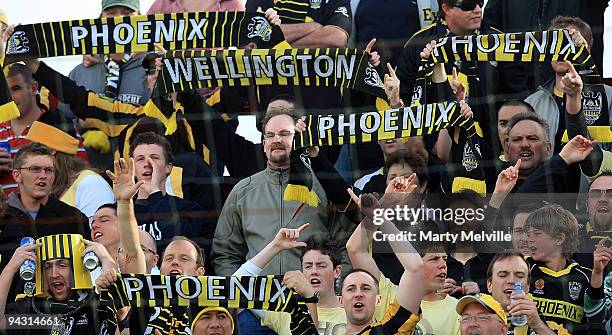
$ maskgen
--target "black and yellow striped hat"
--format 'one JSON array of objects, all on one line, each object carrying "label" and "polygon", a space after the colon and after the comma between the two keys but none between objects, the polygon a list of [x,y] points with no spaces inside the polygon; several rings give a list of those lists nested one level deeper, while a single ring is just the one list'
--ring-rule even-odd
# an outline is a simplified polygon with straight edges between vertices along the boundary
[{"label": "black and yellow striped hat", "polygon": [[44,279],[44,269],[43,265],[46,261],[56,259],[69,259],[71,265],[72,273],[70,285],[72,289],[80,290],[81,289],[93,289],[90,273],[83,265],[82,259],[84,254],[85,246],[82,235],[78,234],[60,234],[42,237],[36,240],[36,243],[40,243],[41,247],[36,250],[37,257],[36,272],[36,284],[35,297],[48,297],[49,286]]}]

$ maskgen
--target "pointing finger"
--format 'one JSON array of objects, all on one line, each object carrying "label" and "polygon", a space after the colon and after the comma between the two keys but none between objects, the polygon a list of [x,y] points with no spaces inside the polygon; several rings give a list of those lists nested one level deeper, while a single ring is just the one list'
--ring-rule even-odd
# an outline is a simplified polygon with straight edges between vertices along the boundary
[{"label": "pointing finger", "polygon": [[370,53],[372,49],[376,42],[376,38],[373,38],[367,45],[365,49],[368,53]]},{"label": "pointing finger", "polygon": [[387,68],[392,78],[397,78],[396,73],[391,64],[389,63],[387,63]]}]

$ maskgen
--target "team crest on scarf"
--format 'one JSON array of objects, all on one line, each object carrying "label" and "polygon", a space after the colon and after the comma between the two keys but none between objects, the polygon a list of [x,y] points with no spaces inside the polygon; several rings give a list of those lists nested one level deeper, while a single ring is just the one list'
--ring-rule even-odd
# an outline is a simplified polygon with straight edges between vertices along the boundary
[{"label": "team crest on scarf", "polygon": [[309,0],[310,6],[313,9],[318,9],[322,6],[321,5],[322,0]]},{"label": "team crest on scarf", "polygon": [[74,324],[74,317],[69,317],[67,318],[60,318],[58,319],[58,323],[54,325],[53,326],[50,333],[52,335],[70,335]]},{"label": "team crest on scarf", "polygon": [[33,295],[35,291],[36,284],[32,281],[29,281],[25,283],[24,288],[24,293],[27,295]]},{"label": "team crest on scarf", "polygon": [[592,91],[584,92],[584,90],[582,94],[583,110],[587,126],[591,126],[598,120],[601,115],[603,99],[601,92],[596,92]]},{"label": "team crest on scarf", "polygon": [[[470,145],[469,146],[470,142],[469,141],[465,143],[464,148],[462,160],[462,165],[464,166],[465,170],[469,172],[474,170],[479,167],[478,166],[478,160],[473,151]],[[476,144],[475,142],[474,147],[477,151],[478,155],[481,156],[480,146],[477,142]]]},{"label": "team crest on scarf", "polygon": [[253,17],[247,27],[248,31],[247,38],[251,39],[256,37],[260,37],[263,41],[267,42],[271,40],[272,28],[268,21],[264,18],[260,17]]},{"label": "team crest on scarf", "polygon": [[29,40],[26,36],[26,33],[22,31],[16,31],[11,37],[8,42],[7,53],[20,54],[28,52],[29,50],[28,43],[29,45]]},{"label": "team crest on scarf", "polygon": [[577,282],[572,282],[569,282],[569,293],[570,297],[574,300],[576,300],[579,298],[580,292],[582,288],[582,284]]},{"label": "team crest on scarf", "polygon": [[371,65],[368,65],[365,72],[366,75],[364,79],[365,83],[371,86],[378,87],[383,87],[383,83],[378,73],[375,68]]}]

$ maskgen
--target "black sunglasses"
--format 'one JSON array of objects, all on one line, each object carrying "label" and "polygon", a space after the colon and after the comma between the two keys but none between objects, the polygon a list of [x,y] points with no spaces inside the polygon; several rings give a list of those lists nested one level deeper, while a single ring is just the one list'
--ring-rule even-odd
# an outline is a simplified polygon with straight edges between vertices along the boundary
[{"label": "black sunglasses", "polygon": [[453,6],[458,8],[464,11],[471,11],[478,5],[482,8],[484,4],[484,0],[465,0],[461,1],[457,1]]}]

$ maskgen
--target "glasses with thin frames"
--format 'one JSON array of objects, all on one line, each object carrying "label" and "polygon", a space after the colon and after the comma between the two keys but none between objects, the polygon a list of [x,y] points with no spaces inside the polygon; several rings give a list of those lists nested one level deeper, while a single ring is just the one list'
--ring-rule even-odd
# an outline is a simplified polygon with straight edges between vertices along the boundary
[{"label": "glasses with thin frames", "polygon": [[294,132],[286,130],[284,130],[277,133],[269,132],[264,133],[263,137],[267,140],[275,139],[278,137],[282,138],[280,139],[285,139],[295,134],[294,133]]},{"label": "glasses with thin frames", "polygon": [[43,171],[47,174],[54,174],[55,172],[55,168],[53,167],[46,167],[34,166],[30,166],[28,167],[21,167],[17,169],[20,170],[24,169],[28,170],[31,173],[35,174],[39,174]]},{"label": "glasses with thin frames", "polygon": [[478,314],[480,315],[471,316],[467,315],[461,316],[460,321],[460,323],[468,323],[474,320],[477,322],[486,322],[490,320],[495,316],[491,314]]}]

